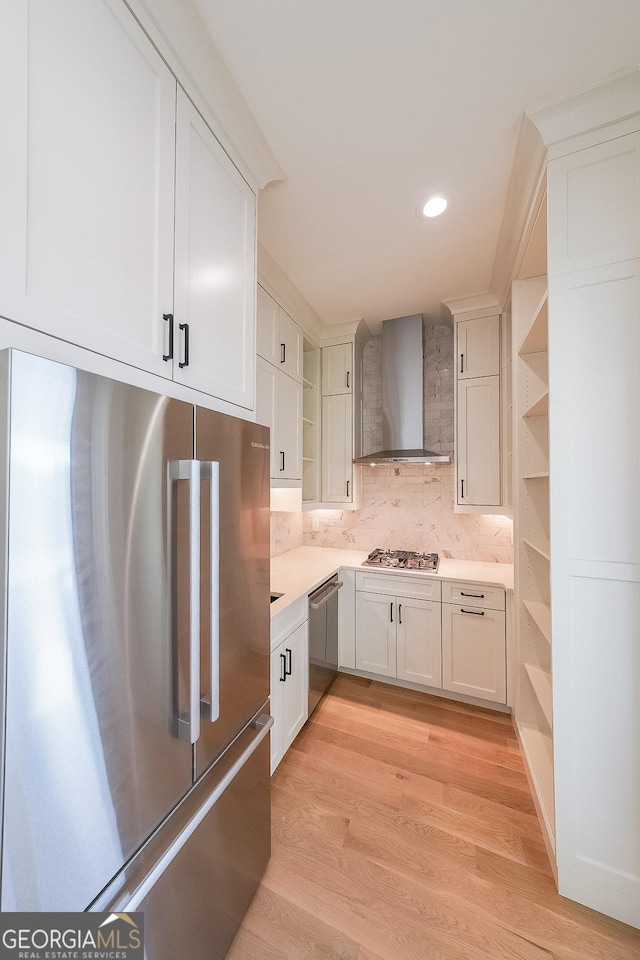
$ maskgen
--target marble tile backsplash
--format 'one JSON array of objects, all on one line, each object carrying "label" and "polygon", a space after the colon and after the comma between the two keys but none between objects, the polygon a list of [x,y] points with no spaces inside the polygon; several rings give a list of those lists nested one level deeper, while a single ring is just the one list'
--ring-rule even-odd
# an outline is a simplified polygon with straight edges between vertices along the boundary
[{"label": "marble tile backsplash", "polygon": [[303,515],[301,511],[289,512],[280,512],[272,511],[270,515],[270,556],[274,557],[303,545]]},{"label": "marble tile backsplash", "polygon": [[[444,464],[422,465],[407,465],[363,467],[362,509],[356,511],[326,510],[310,511],[303,514],[304,544],[366,550],[380,547],[437,552],[441,557],[513,563],[512,521],[502,516],[454,514],[453,509],[453,465]],[[312,529],[313,520],[318,521],[318,531]]]}]

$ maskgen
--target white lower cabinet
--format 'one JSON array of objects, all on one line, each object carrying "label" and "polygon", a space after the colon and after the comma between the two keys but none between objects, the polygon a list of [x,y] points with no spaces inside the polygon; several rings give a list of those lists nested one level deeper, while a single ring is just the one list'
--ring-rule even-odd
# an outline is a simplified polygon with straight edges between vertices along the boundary
[{"label": "white lower cabinet", "polygon": [[271,652],[271,713],[274,719],[274,724],[271,731],[271,774],[275,770],[289,747],[308,718],[308,695],[309,691],[308,670],[309,657],[308,652],[308,621],[305,620]]},{"label": "white lower cabinet", "polygon": [[506,704],[505,590],[501,587],[485,586],[472,583],[411,578],[404,574],[356,572],[356,615],[355,670],[410,682],[496,703]]},{"label": "white lower cabinet", "polygon": [[356,669],[433,686],[441,687],[441,630],[439,602],[358,591],[356,595]]},{"label": "white lower cabinet", "polygon": [[505,616],[504,612],[486,609],[442,603],[442,631],[443,689],[499,703],[506,703]]}]

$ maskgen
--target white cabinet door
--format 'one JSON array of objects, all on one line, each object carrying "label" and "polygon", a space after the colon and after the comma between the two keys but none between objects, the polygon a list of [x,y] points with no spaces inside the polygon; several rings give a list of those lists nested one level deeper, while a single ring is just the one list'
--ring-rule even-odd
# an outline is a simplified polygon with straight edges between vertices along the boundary
[{"label": "white cabinet door", "polygon": [[461,505],[499,505],[501,501],[500,466],[500,379],[496,376],[458,381],[457,416],[457,502]]},{"label": "white cabinet door", "polygon": [[442,603],[442,625],[443,689],[501,703],[506,703],[505,616],[504,612]]},{"label": "white cabinet door", "polygon": [[284,684],[283,729],[284,753],[288,748],[308,718],[309,681],[308,676],[309,659],[308,644],[308,621],[304,621],[283,643],[281,648],[285,658],[284,665],[286,680]]},{"label": "white cabinet door", "polygon": [[174,379],[224,400],[251,409],[254,404],[255,324],[255,196],[186,95],[179,88],[177,106],[175,224],[175,302],[176,348],[174,363]]},{"label": "white cabinet door", "polygon": [[442,684],[441,643],[441,603],[436,601],[427,601],[415,599],[397,598],[397,678],[440,688]]},{"label": "white cabinet door", "polygon": [[278,387],[279,371],[260,357],[256,361],[256,421],[270,428],[270,478],[278,476],[279,458],[277,431]]},{"label": "white cabinet door", "polygon": [[270,704],[271,714],[274,720],[270,733],[271,763],[271,772],[272,774],[284,755],[284,688],[287,677],[285,673],[286,657],[282,644],[271,653],[270,666]]},{"label": "white cabinet door", "polygon": [[300,328],[295,322],[274,299],[258,284],[257,291],[257,321],[256,350],[258,355],[293,378],[302,381],[303,334]]},{"label": "white cabinet door", "polygon": [[353,495],[353,445],[352,400],[351,394],[323,397],[322,424],[322,500],[328,502],[351,502]]},{"label": "white cabinet door", "polygon": [[281,371],[277,371],[277,415],[275,435],[276,471],[272,476],[287,479],[301,479],[302,475],[302,385]]},{"label": "white cabinet door", "polygon": [[280,308],[276,301],[258,284],[257,289],[256,348],[257,354],[272,365],[279,367],[281,358],[281,354],[279,334],[279,320]]},{"label": "white cabinet door", "polygon": [[173,312],[173,219],[176,82],[121,0],[65,0],[64,4],[7,0],[0,5],[0,41],[3,73],[10,79],[1,100],[0,203],[3,224],[0,233],[0,314],[57,337],[164,376],[171,376],[170,364],[164,362],[167,329],[162,316]]},{"label": "white cabinet door", "polygon": [[356,669],[392,677],[396,677],[396,630],[397,602],[395,598],[379,594],[357,591],[356,596]]},{"label": "white cabinet door", "polygon": [[281,307],[279,313],[279,363],[281,370],[298,381],[302,382],[303,337],[301,329],[295,322]]},{"label": "white cabinet door", "polygon": [[353,389],[353,353],[351,344],[338,344],[322,348],[322,396],[351,393]]},{"label": "white cabinet door", "polygon": [[500,375],[500,316],[475,319],[459,322],[457,326],[458,360],[457,377],[461,379]]}]

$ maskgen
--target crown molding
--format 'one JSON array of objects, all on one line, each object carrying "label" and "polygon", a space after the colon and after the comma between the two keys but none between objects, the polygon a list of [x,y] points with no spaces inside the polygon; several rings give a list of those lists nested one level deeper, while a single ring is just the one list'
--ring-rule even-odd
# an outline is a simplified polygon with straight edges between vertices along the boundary
[{"label": "crown molding", "polygon": [[442,301],[443,311],[443,321],[448,322],[452,317],[455,322],[467,319],[474,319],[494,315],[500,311],[500,303],[492,293],[488,292],[470,297],[459,297]]},{"label": "crown molding", "polygon": [[583,88],[572,95],[557,99],[527,111],[527,116],[539,131],[545,145],[549,147],[563,141],[627,119],[640,113],[640,67],[635,67],[611,78]]},{"label": "crown molding", "polygon": [[333,335],[323,321],[288,277],[262,245],[258,242],[258,265],[257,270],[259,283],[302,328],[309,337],[317,343],[321,339],[327,336]]},{"label": "crown molding", "polygon": [[126,4],[246,180],[256,193],[270,182],[285,180],[285,176],[200,17],[190,0],[125,0]]}]

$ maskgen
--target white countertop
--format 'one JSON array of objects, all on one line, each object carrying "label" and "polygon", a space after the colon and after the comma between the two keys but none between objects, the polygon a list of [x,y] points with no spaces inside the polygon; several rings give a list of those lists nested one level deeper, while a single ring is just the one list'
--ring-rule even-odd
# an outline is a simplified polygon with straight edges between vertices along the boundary
[{"label": "white countertop", "polygon": [[[309,593],[340,568],[360,568],[368,554],[364,551],[306,546],[302,546],[271,559],[271,592],[284,594],[271,604],[271,617],[276,616],[301,597]],[[433,579],[465,581],[486,585],[498,585],[513,591],[513,565],[509,564],[441,558],[437,572],[411,570],[409,575]],[[397,571],[392,568],[380,568],[366,567],[367,572],[383,574]]]}]

